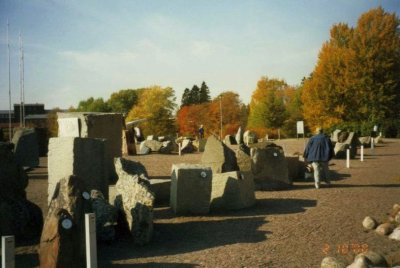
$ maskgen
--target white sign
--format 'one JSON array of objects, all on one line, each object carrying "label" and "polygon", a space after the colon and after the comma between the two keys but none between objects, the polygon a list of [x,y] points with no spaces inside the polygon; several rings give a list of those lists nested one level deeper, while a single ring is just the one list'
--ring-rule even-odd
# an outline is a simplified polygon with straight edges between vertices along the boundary
[{"label": "white sign", "polygon": [[79,118],[59,118],[58,121],[58,127],[59,125],[58,132],[58,137],[80,137],[79,124]]},{"label": "white sign", "polygon": [[304,121],[297,121],[297,134],[304,134]]}]

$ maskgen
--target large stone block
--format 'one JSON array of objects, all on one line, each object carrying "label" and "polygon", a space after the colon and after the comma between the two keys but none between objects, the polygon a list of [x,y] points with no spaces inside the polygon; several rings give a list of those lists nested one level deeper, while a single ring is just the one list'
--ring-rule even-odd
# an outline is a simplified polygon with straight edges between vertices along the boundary
[{"label": "large stone block", "polygon": [[63,178],[73,175],[78,176],[85,180],[85,183],[89,190],[98,190],[102,192],[107,200],[108,196],[108,177],[106,160],[105,145],[104,140],[88,138],[64,137],[59,138],[51,138],[49,143],[48,164],[49,183],[48,190],[48,202],[51,200],[57,183]]},{"label": "large stone block", "polygon": [[130,130],[123,130],[122,133],[122,154],[125,155],[136,155],[136,145],[135,143],[134,132]]},{"label": "large stone block", "polygon": [[58,113],[59,133],[59,137],[68,137],[97,138],[106,140],[106,154],[107,152],[106,161],[107,167],[109,171],[109,178],[111,182],[115,182],[117,177],[114,166],[114,157],[122,157],[122,142],[123,118],[121,113],[98,113],[76,112],[72,113]]},{"label": "large stone block", "polygon": [[124,212],[129,230],[133,237],[135,244],[142,245],[149,243],[151,239],[153,231],[153,211],[155,195],[150,189],[150,183],[147,176],[147,173],[143,165],[137,162],[131,161],[121,158],[116,158],[115,163],[116,171],[119,178],[116,184],[116,195],[115,204],[117,208]]},{"label": "large stone block", "polygon": [[171,209],[177,214],[208,214],[210,207],[210,203],[212,184],[212,169],[204,165],[192,164],[177,164],[172,166],[170,202]]},{"label": "large stone block", "polygon": [[270,190],[281,189],[289,187],[292,183],[288,175],[288,166],[282,147],[274,145],[268,145],[263,148],[251,148],[251,155],[253,162],[252,170],[254,175],[254,179],[256,184],[256,189],[265,190]]},{"label": "large stone block", "polygon": [[14,150],[15,158],[17,162],[20,166],[27,167],[37,167],[39,164],[39,150],[38,139],[35,130],[31,128],[22,128],[17,130],[13,136],[12,143],[15,145]]},{"label": "large stone block", "polygon": [[238,171],[239,169],[234,151],[228,147],[214,136],[210,136],[207,140],[206,147],[201,159],[201,163],[206,166],[211,166],[213,173],[220,173],[232,171]]},{"label": "large stone block", "polygon": [[249,207],[255,204],[254,182],[252,177],[246,177],[243,173],[236,171],[223,173],[213,174],[212,184],[211,201],[211,209],[240,209],[244,208]]}]

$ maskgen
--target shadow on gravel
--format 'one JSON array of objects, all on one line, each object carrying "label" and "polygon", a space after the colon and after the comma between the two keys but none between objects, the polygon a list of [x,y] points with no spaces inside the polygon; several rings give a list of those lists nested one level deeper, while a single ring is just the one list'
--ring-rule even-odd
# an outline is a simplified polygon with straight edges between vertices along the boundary
[{"label": "shadow on gravel", "polygon": [[199,265],[193,264],[172,263],[159,263],[152,262],[148,263],[130,264],[110,264],[102,266],[100,267],[112,267],[131,268],[129,267],[136,268],[161,268],[159,267],[168,268],[186,268],[199,267]]},{"label": "shadow on gravel", "polygon": [[[99,267],[105,267],[110,264],[112,260],[122,260],[140,258],[144,258],[180,254],[209,249],[211,248],[240,243],[255,243],[264,241],[267,239],[266,235],[272,233],[265,231],[259,230],[260,226],[266,223],[265,217],[253,217],[237,218],[220,220],[214,217],[195,217],[196,221],[184,222],[176,222],[176,220],[166,223],[156,223],[154,226],[154,234],[150,244],[143,247],[135,246],[132,241],[118,241],[108,246],[104,245],[100,247],[98,256],[101,256],[99,262]],[[182,221],[182,218],[177,219]]]},{"label": "shadow on gravel", "polygon": [[370,184],[362,185],[352,184],[354,185],[348,184],[332,184],[330,188],[358,188],[369,187],[376,188],[374,187],[385,188],[400,188],[400,183],[398,184]]},{"label": "shadow on gravel", "polygon": [[[260,216],[264,216],[276,214],[287,214],[305,212],[307,207],[315,207],[317,204],[317,200],[305,199],[289,199],[271,198],[269,199],[257,199],[256,204],[252,207],[239,210],[217,210],[211,211],[209,215],[202,216],[203,219],[208,218],[212,219],[218,217],[239,217]],[[167,219],[171,219],[179,217],[175,215],[169,207],[165,206],[166,207],[159,208],[155,210],[155,220]]]}]

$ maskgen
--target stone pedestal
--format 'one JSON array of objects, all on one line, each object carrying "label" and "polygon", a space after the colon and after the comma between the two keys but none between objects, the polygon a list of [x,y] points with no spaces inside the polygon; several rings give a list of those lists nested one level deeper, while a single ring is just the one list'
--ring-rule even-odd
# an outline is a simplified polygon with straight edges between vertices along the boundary
[{"label": "stone pedestal", "polygon": [[170,204],[172,210],[177,214],[208,214],[210,207],[210,203],[212,183],[212,173],[211,168],[203,165],[189,164],[177,164],[172,167],[171,183]]},{"label": "stone pedestal", "polygon": [[212,186],[211,201],[211,209],[240,209],[244,208],[249,207],[255,204],[254,182],[252,177],[246,177],[243,173],[236,171],[230,172],[215,174],[213,174]]}]

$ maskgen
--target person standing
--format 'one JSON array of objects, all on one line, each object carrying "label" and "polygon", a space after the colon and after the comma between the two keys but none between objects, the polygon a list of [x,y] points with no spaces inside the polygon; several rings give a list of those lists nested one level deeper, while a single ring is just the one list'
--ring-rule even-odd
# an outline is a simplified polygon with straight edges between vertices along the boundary
[{"label": "person standing", "polygon": [[331,142],[330,138],[325,135],[322,128],[318,127],[316,130],[316,134],[310,139],[305,149],[304,153],[304,157],[307,162],[311,162],[314,170],[315,187],[319,190],[321,180],[324,180],[329,187],[330,183],[330,179],[328,175],[329,171],[328,164],[334,154],[333,146]]},{"label": "person standing", "polygon": [[203,125],[200,125],[199,130],[198,128],[198,133],[199,139],[203,139],[204,137],[204,130]]}]

